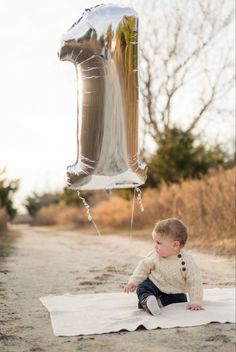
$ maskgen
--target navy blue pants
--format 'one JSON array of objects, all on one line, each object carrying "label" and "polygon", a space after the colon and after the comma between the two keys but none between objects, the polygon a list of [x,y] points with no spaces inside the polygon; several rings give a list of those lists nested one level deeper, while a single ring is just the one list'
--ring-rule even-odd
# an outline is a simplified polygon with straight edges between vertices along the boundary
[{"label": "navy blue pants", "polygon": [[143,281],[140,285],[139,284],[136,291],[138,298],[139,302],[137,307],[142,308],[141,301],[151,295],[153,295],[158,298],[159,298],[163,306],[165,306],[174,303],[187,302],[187,298],[186,294],[182,293],[171,294],[167,294],[158,289],[158,288],[148,277],[147,279]]}]

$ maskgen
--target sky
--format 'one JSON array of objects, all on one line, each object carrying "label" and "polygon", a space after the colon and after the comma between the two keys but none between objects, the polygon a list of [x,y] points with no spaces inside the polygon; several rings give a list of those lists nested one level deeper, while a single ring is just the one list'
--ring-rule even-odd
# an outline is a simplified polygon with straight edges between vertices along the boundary
[{"label": "sky", "polygon": [[[6,168],[8,178],[13,179],[20,179],[20,188],[15,198],[18,207],[24,199],[34,191],[40,192],[61,190],[66,184],[66,167],[75,162],[77,150],[76,139],[76,78],[74,66],[68,62],[59,61],[57,54],[62,36],[81,15],[84,9],[101,3],[119,3],[132,5],[132,1],[107,1],[51,0],[0,0],[0,43],[1,47],[0,66],[0,168]],[[228,126],[222,126],[223,134],[228,133]]]}]

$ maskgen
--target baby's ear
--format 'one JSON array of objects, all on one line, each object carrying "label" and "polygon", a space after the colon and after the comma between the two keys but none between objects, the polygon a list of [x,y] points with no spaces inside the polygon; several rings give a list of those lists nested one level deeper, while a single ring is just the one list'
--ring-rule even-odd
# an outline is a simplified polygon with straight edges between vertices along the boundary
[{"label": "baby's ear", "polygon": [[180,242],[176,240],[175,240],[173,244],[173,245],[175,248],[179,248],[180,246]]}]

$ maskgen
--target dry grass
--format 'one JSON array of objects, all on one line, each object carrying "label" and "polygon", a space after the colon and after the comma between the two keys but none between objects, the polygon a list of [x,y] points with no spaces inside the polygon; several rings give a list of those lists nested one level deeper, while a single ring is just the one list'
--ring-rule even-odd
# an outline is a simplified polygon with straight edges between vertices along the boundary
[{"label": "dry grass", "polygon": [[[199,180],[186,181],[179,185],[174,185],[170,186],[162,185],[160,191],[148,190],[144,195],[144,202],[146,210],[145,222],[150,224],[161,219],[169,217],[177,217],[183,220],[189,226],[189,241],[192,246],[208,249],[214,249],[217,253],[224,254],[228,253],[233,254],[235,247],[235,186],[235,168],[230,170],[223,170],[210,174]],[[139,216],[139,221],[143,227],[142,219]]]},{"label": "dry grass", "polygon": [[88,221],[86,217],[84,209],[74,206],[69,207],[60,203],[59,205],[49,205],[51,206],[41,208],[37,213],[35,217],[32,222],[33,225],[47,226],[49,225],[70,226],[74,227],[83,226],[87,225]]},{"label": "dry grass", "polygon": [[0,234],[5,232],[7,228],[7,215],[4,209],[0,208]]},{"label": "dry grass", "polygon": [[[207,250],[212,250],[220,254],[233,254],[235,246],[234,240],[235,232],[235,169],[222,170],[208,174],[200,180],[194,180],[186,181],[179,185],[175,184],[169,186],[162,184],[159,190],[155,189],[148,189],[143,192],[143,202],[145,210],[142,215],[136,201],[134,221],[134,231],[145,232],[150,236],[150,232],[156,221],[170,217],[178,217],[188,225],[190,231],[189,244],[192,247],[196,247]],[[127,201],[114,195],[110,199],[102,201],[92,209],[93,218],[102,232],[108,228],[114,231],[116,228],[120,232],[129,231],[131,212],[131,201]],[[38,213],[35,219],[35,224],[40,225],[56,225],[78,227],[89,226],[85,209],[76,207],[67,207],[63,205],[54,205],[49,207],[41,209]]]},{"label": "dry grass", "polygon": [[131,204],[130,202],[119,197],[115,195],[106,201],[103,201],[94,208],[93,213],[93,217],[95,221],[100,224],[104,227],[113,228],[117,228],[119,229],[128,226],[130,222],[131,210]]}]

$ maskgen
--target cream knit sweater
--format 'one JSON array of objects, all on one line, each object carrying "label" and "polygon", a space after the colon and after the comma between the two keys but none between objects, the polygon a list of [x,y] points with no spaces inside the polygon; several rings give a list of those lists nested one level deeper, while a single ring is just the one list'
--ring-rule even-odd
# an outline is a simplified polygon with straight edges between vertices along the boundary
[{"label": "cream knit sweater", "polygon": [[203,293],[202,282],[200,272],[192,256],[183,250],[182,249],[178,255],[171,256],[163,258],[159,256],[153,251],[146,257],[140,261],[129,280],[129,283],[132,283],[138,286],[140,284],[148,277],[162,292],[168,293],[189,293],[189,299],[191,304],[202,304]]}]

